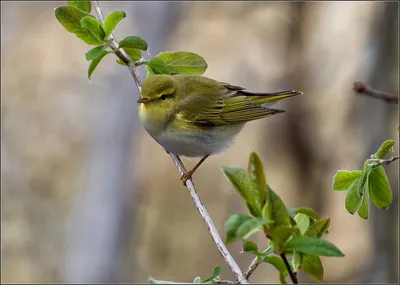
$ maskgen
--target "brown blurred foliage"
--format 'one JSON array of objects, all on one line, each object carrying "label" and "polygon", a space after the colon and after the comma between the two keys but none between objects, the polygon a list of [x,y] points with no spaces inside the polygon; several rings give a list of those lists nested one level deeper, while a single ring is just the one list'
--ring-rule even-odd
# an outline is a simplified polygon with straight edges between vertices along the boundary
[{"label": "brown blurred foliage", "polygon": [[[232,275],[214,245],[170,158],[139,124],[135,100],[138,94],[127,70],[115,64],[113,56],[105,58],[93,75],[91,85],[87,80],[84,54],[89,48],[73,35],[66,32],[54,17],[53,8],[65,4],[61,2],[2,2],[2,267],[2,283],[62,282],[146,282],[149,275],[159,279],[190,281],[196,276],[209,276],[214,265],[222,265],[224,278],[229,279]],[[395,197],[392,208],[385,211],[372,211],[369,221],[348,214],[344,206],[344,193],[333,192],[330,185],[337,169],[359,169],[364,161],[386,139],[395,139],[398,146],[398,106],[386,104],[376,99],[354,96],[351,84],[359,79],[379,89],[398,94],[398,2],[380,2],[100,2],[105,14],[117,9],[127,11],[128,18],[119,25],[115,34],[118,39],[128,35],[139,35],[147,40],[153,55],[164,50],[182,50],[196,52],[205,58],[209,67],[204,75],[256,91],[301,90],[305,95],[278,104],[287,113],[247,124],[233,147],[224,154],[210,158],[195,174],[194,182],[221,235],[224,235],[223,222],[234,212],[246,213],[246,209],[238,195],[220,172],[220,166],[246,167],[250,151],[258,151],[264,163],[267,181],[289,207],[305,206],[315,208],[322,216],[331,216],[331,228],[327,239],[333,242],[346,254],[345,258],[323,258],[326,282],[398,282],[398,161],[386,167]],[[252,277],[251,282],[278,282],[278,275],[270,265],[261,265]],[[229,249],[244,270],[252,260],[250,255],[240,254],[241,244],[233,244]],[[197,160],[182,158],[187,167],[193,166]],[[265,246],[262,234],[253,239]],[[301,275],[300,282],[313,282],[308,277]]]}]

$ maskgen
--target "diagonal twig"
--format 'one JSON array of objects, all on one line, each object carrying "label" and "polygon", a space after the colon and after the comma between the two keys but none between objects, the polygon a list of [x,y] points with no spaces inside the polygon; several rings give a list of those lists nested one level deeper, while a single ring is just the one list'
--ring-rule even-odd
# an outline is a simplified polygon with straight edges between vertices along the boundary
[{"label": "diagonal twig", "polygon": [[371,97],[383,100],[387,103],[389,103],[398,104],[399,100],[398,96],[395,95],[387,92],[376,90],[364,83],[359,81],[355,82],[354,81],[354,85],[353,89],[357,94]]},{"label": "diagonal twig", "polygon": [[[226,247],[215,226],[203,203],[199,196],[191,179],[187,179],[186,185],[194,202],[210,233],[220,253],[232,271],[236,276],[240,284],[248,284],[247,280],[244,276],[239,267]],[[110,46],[116,56],[122,60],[127,66],[134,80],[139,91],[141,91],[142,82],[135,65],[123,50],[118,49],[119,45],[112,33],[109,38],[112,42]],[[185,167],[180,159],[177,155],[170,153],[172,159],[179,171],[182,176],[186,171]],[[104,20],[104,16],[100,7],[98,1],[91,1],[98,17],[102,23]]]}]

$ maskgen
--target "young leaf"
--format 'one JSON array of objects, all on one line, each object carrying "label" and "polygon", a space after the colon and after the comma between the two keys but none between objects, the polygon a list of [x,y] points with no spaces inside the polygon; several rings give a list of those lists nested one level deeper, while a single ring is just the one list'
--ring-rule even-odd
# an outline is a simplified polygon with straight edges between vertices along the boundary
[{"label": "young leaf", "polygon": [[104,49],[104,45],[101,45],[94,48],[93,48],[86,53],[85,52],[85,57],[87,61],[93,60],[94,59],[100,56],[103,52],[105,48]]},{"label": "young leaf", "polygon": [[238,214],[234,214],[229,217],[225,224],[226,232],[227,232],[226,241],[227,243],[231,243],[235,241],[246,239],[256,232],[259,231],[264,224],[268,223],[268,221],[260,218],[256,218],[246,215]]},{"label": "young leaf", "polygon": [[94,17],[87,13],[79,9],[72,6],[62,6],[55,9],[55,15],[57,19],[60,23],[68,32],[73,33],[79,38],[89,45],[99,45],[103,43],[103,41],[99,41],[88,29],[81,27],[80,20],[84,17],[88,16],[94,18]]},{"label": "young leaf", "polygon": [[298,214],[300,213],[303,214],[307,215],[310,218],[316,219],[318,220],[320,218],[318,214],[311,208],[304,207],[300,207],[298,208],[288,208],[288,211],[289,215]]},{"label": "young leaf", "polygon": [[150,276],[148,279],[148,283],[151,284],[187,284],[189,283],[179,282],[168,281],[162,280],[157,280]]},{"label": "young leaf", "polygon": [[377,168],[373,169],[370,173],[368,177],[368,183],[369,193],[371,200],[374,205],[380,209],[386,209],[392,204],[393,198],[392,191],[387,176],[383,167],[379,165]]},{"label": "young leaf", "polygon": [[249,159],[248,168],[248,174],[251,184],[251,186],[254,188],[256,196],[258,194],[261,208],[265,205],[266,201],[266,180],[264,175],[264,171],[262,163],[257,153],[253,152],[250,155]]},{"label": "young leaf", "polygon": [[359,208],[361,206],[362,198],[358,190],[359,180],[362,178],[357,178],[350,186],[346,194],[345,201],[345,206],[347,210],[350,214],[354,214]]},{"label": "young leaf", "polygon": [[121,21],[126,17],[126,13],[122,11],[112,11],[104,20],[104,21],[103,25],[105,34],[103,38],[105,40],[109,37],[120,21]]},{"label": "young leaf", "polygon": [[199,75],[201,75],[205,72],[207,68],[207,64],[205,60],[200,56],[191,52],[187,52],[180,51],[176,52],[163,52],[156,56],[163,60],[170,68],[171,74]]},{"label": "young leaf", "polygon": [[219,277],[222,272],[222,271],[221,267],[217,266],[215,267],[214,267],[212,276],[211,276],[207,278],[202,281],[203,284],[208,283],[210,283],[211,284],[215,278]]},{"label": "young leaf", "polygon": [[88,78],[90,81],[91,77],[91,76],[97,66],[104,57],[105,56],[112,52],[104,51],[103,51],[101,55],[92,60],[89,66],[88,71]]},{"label": "young leaf", "polygon": [[85,12],[90,13],[91,11],[91,2],[89,1],[67,1],[68,5],[68,6],[72,6],[81,10]]},{"label": "young leaf", "polygon": [[170,74],[170,67],[161,59],[157,57],[153,57],[148,63],[145,63],[150,66],[152,70],[155,74]]},{"label": "young leaf", "polygon": [[376,158],[381,159],[386,155],[395,144],[395,141],[393,140],[385,140],[387,141],[383,142],[377,151],[374,155]]},{"label": "young leaf", "polygon": [[368,179],[367,177],[367,182],[364,186],[364,191],[362,199],[362,202],[357,212],[360,217],[364,219],[367,219],[369,214],[369,209],[370,203],[369,199],[368,186]]},{"label": "young leaf", "polygon": [[287,243],[285,247],[285,251],[291,250],[301,252],[307,254],[322,256],[339,257],[343,257],[344,255],[337,247],[328,241],[313,237],[305,236],[301,236],[294,238]]},{"label": "young leaf", "polygon": [[254,195],[252,190],[247,172],[243,169],[237,168],[226,167],[222,166],[221,169],[224,175],[231,183],[234,187],[239,193],[245,201],[250,213],[256,217],[261,217],[261,206],[260,201],[258,196]]},{"label": "young leaf", "polygon": [[105,43],[104,36],[105,38],[105,33],[101,22],[95,18],[91,16],[84,16],[80,21],[81,27],[84,28],[88,29],[100,42]]},{"label": "young leaf", "polygon": [[243,251],[248,253],[257,254],[258,254],[258,248],[256,243],[246,240],[244,240],[243,243]]},{"label": "young leaf", "polygon": [[299,252],[295,251],[293,252],[292,265],[294,272],[298,272],[301,264],[302,262],[302,256],[303,254]]},{"label": "young leaf", "polygon": [[145,77],[148,77],[155,74],[153,70],[152,70],[150,66],[146,65],[145,68],[147,72],[147,76]]},{"label": "young leaf", "polygon": [[196,276],[193,282],[193,284],[201,284],[202,282],[201,283],[201,279],[198,275],[197,278]]},{"label": "young leaf", "polygon": [[349,171],[343,170],[338,170],[333,179],[333,187],[332,185],[333,190],[342,191],[347,190],[354,181],[361,176],[362,171],[360,170]]},{"label": "young leaf", "polygon": [[282,284],[282,279],[285,280],[285,278],[288,274],[287,268],[286,267],[282,259],[276,256],[268,256],[264,258],[263,257],[262,262],[268,263],[272,265],[277,269],[281,276],[280,275]]},{"label": "young leaf", "polygon": [[[124,48],[124,50],[127,54],[131,60],[132,61],[134,62],[140,60],[142,58],[142,54],[140,50],[139,49],[131,48]],[[117,63],[121,65],[126,65],[122,60],[118,59],[117,58]]]},{"label": "young leaf", "polygon": [[319,256],[313,255],[306,255],[308,256],[304,258],[302,263],[301,264],[301,268],[318,282],[322,282],[323,280],[323,273],[324,273],[322,264]]},{"label": "young leaf", "polygon": [[268,202],[264,207],[262,211],[262,217],[266,219],[275,222],[270,226],[274,227],[283,226],[289,226],[290,224],[290,220],[288,211],[286,207],[278,195],[267,185],[267,196],[268,194],[267,200]]},{"label": "young leaf", "polygon": [[268,233],[272,241],[273,250],[278,253],[281,253],[282,251],[283,246],[288,239],[293,235],[295,234],[299,234],[299,229],[295,227],[287,227],[282,226],[271,229]]},{"label": "young leaf", "polygon": [[119,46],[121,48],[127,47],[130,48],[134,48],[139,49],[145,51],[148,49],[148,45],[146,41],[141,38],[137,36],[129,36],[120,41]]},{"label": "young leaf", "polygon": [[310,226],[306,232],[303,234],[306,236],[315,237],[319,238],[328,230],[330,222],[330,218],[325,218],[320,220],[319,220]]},{"label": "young leaf", "polygon": [[303,214],[300,213],[295,216],[294,219],[299,229],[301,234],[303,235],[307,230],[310,224],[310,220],[307,215]]}]

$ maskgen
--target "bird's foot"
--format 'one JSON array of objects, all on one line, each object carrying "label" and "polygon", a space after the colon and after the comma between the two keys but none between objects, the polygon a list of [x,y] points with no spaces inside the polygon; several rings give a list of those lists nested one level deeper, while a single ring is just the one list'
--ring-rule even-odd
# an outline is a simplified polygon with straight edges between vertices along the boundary
[{"label": "bird's foot", "polygon": [[186,186],[186,184],[187,180],[191,179],[192,175],[193,175],[194,171],[190,170],[191,171],[188,171],[181,176],[181,180],[184,186]]}]

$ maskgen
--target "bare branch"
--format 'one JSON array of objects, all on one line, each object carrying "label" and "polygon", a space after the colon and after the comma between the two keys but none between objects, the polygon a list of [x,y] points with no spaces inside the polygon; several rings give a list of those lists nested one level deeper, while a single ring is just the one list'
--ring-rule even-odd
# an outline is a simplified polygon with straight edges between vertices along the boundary
[{"label": "bare branch", "polygon": [[253,274],[255,270],[261,262],[261,260],[257,257],[255,257],[251,263],[249,267],[245,273],[244,272],[244,277],[247,279]]},{"label": "bare branch", "polygon": [[372,88],[366,84],[358,81],[359,82],[354,82],[354,85],[353,90],[358,94],[380,99],[386,101],[384,102],[389,103],[398,104],[399,100],[398,96],[397,96],[393,94],[382,91],[376,90]]},{"label": "bare branch", "polygon": [[[191,179],[187,179],[186,185],[195,204],[208,229],[219,251],[232,271],[236,276],[240,284],[248,284],[247,280],[244,276],[239,267],[227,249],[218,232],[212,220],[200,198]],[[140,92],[142,84],[140,77],[135,65],[124,51],[118,49],[119,45],[112,33],[108,39],[113,41],[110,46],[117,57],[121,59],[127,66]],[[170,155],[181,175],[187,172],[179,156],[170,153]],[[99,5],[98,1],[92,1],[93,6],[100,21],[104,22],[104,16]]]}]

